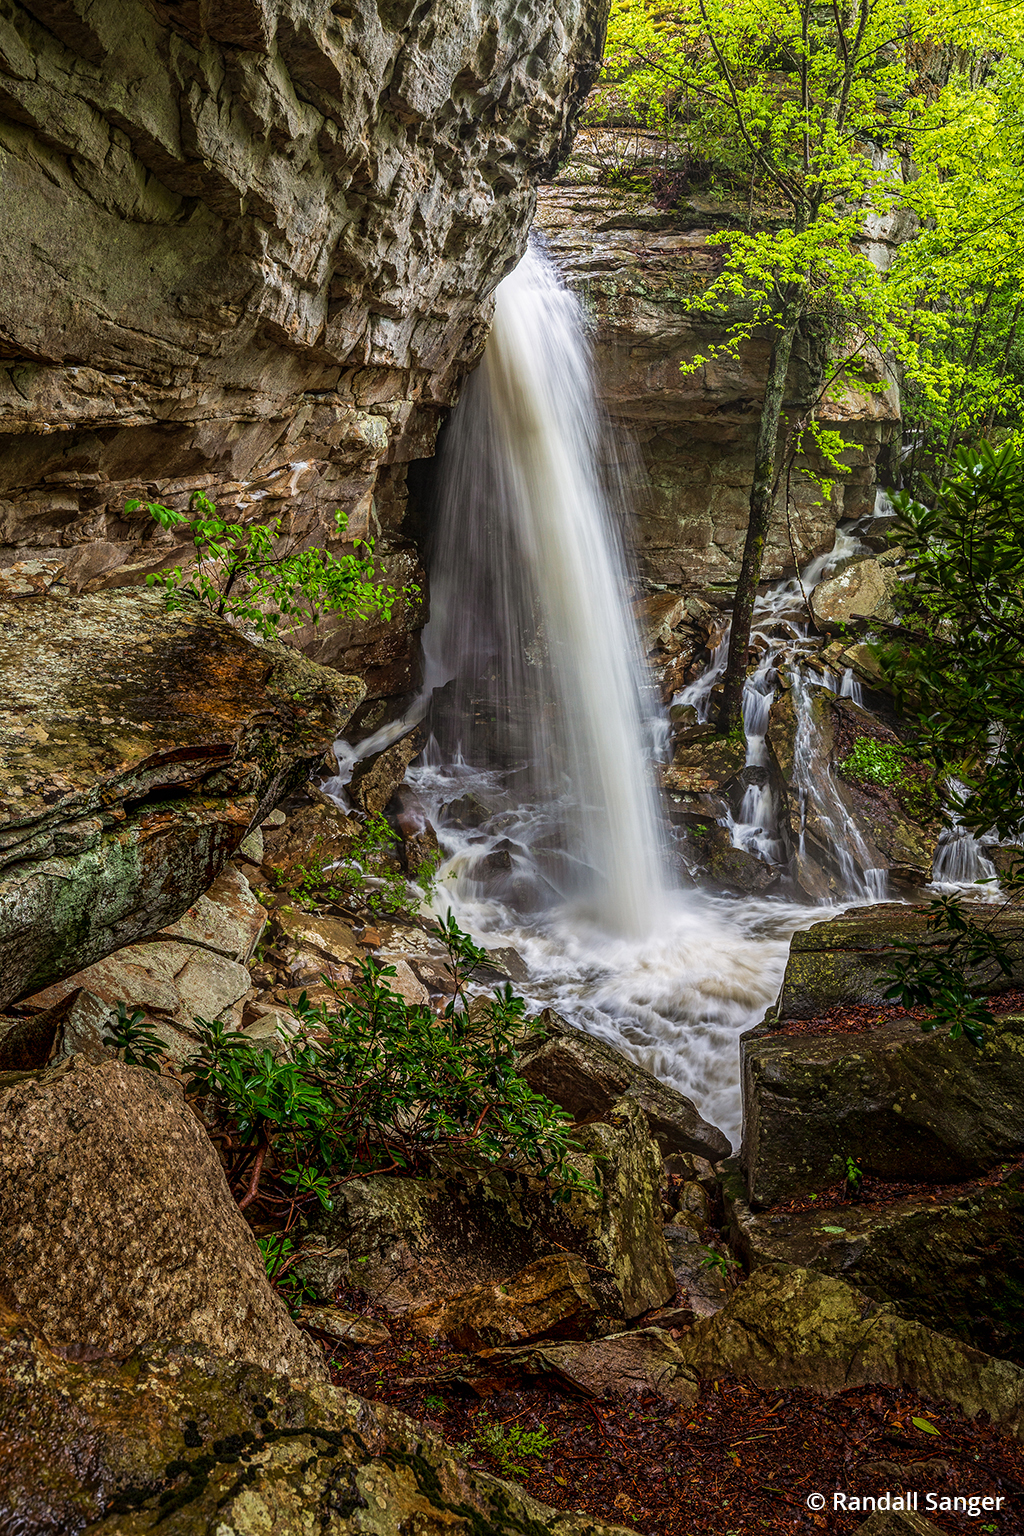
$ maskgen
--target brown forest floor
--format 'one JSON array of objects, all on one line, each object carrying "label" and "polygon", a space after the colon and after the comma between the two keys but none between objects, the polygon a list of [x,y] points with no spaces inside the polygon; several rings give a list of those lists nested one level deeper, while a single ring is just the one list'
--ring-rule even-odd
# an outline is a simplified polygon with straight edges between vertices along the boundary
[{"label": "brown forest floor", "polygon": [[[956,1411],[895,1389],[861,1388],[827,1399],[805,1390],[765,1391],[733,1380],[704,1384],[696,1407],[680,1409],[654,1397],[621,1396],[595,1402],[536,1380],[495,1379],[482,1396],[466,1386],[422,1381],[452,1371],[464,1358],[447,1346],[425,1344],[404,1324],[378,1313],[393,1331],[391,1344],[331,1356],[336,1385],[400,1409],[439,1432],[476,1467],[520,1481],[535,1497],[556,1508],[582,1510],[605,1523],[627,1525],[648,1536],[752,1536],[763,1532],[853,1533],[867,1517],[865,1513],[832,1513],[833,1489],[852,1495],[918,1489],[922,1516],[928,1490],[942,1497],[1000,1495],[1005,1500],[1000,1514],[926,1514],[941,1530],[952,1533],[995,1532],[1000,1536],[1024,1536],[1024,1448]],[[533,1432],[543,1426],[555,1442],[541,1457],[523,1460],[525,1475],[505,1471],[473,1442],[487,1423]],[[828,1513],[814,1513],[805,1503],[812,1492],[827,1496]],[[939,1433],[932,1434],[913,1425],[914,1417],[926,1419]]]}]

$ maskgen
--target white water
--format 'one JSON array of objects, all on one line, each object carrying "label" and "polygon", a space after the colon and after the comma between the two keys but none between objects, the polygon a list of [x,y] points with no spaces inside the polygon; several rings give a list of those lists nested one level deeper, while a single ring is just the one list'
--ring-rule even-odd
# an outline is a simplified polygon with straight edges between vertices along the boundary
[{"label": "white water", "polygon": [[[433,902],[491,948],[515,947],[529,977],[517,987],[535,1004],[548,1004],[615,1045],[684,1093],[735,1141],[741,1125],[737,1040],[778,996],[792,932],[822,917],[822,910],[780,901],[737,901],[680,888],[666,865],[668,839],[649,773],[651,706],[629,606],[627,570],[597,472],[601,445],[583,325],[575,302],[540,255],[533,251],[498,290],[496,321],[484,358],[451,421],[441,461],[440,526],[431,561],[431,621],[424,638],[431,673],[454,680],[460,735],[434,710],[439,731],[410,775],[446,853]],[[469,794],[476,800],[470,826],[456,804]]]},{"label": "white water", "polygon": [[642,722],[643,662],[627,595],[623,554],[599,478],[601,440],[588,354],[576,302],[538,251],[531,250],[497,291],[494,324],[482,364],[469,382],[442,455],[443,488],[432,568],[431,621],[423,643],[439,675],[474,684],[489,670],[492,708],[524,711],[511,730],[512,747],[532,765],[535,791],[550,801],[571,786],[565,851],[577,870],[579,912],[616,936],[643,937],[657,921],[666,899],[665,850]]}]

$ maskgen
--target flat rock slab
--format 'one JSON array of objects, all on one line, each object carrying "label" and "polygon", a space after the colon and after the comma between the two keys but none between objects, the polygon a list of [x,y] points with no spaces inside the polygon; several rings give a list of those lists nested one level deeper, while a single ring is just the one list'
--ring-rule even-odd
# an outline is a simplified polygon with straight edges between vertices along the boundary
[{"label": "flat rock slab", "polygon": [[1024,1370],[897,1315],[840,1280],[805,1269],[768,1264],[736,1289],[726,1306],[713,1318],[699,1322],[677,1344],[685,1360],[704,1378],[731,1376],[750,1379],[764,1389],[807,1388],[827,1395],[870,1384],[903,1387],[921,1396],[956,1405],[969,1419],[986,1412],[993,1423],[1019,1440],[1024,1438]]},{"label": "flat rock slab", "polygon": [[1024,1353],[1024,1176],[1017,1170],[990,1184],[964,1186],[959,1193],[924,1194],[877,1207],[867,1203],[833,1208],[817,1204],[813,1210],[753,1212],[740,1198],[729,1203],[734,1244],[752,1269],[773,1262],[793,1264],[842,1278],[876,1300],[891,1302],[896,1311],[993,1354],[1020,1358]]},{"label": "flat rock slab", "polygon": [[596,1399],[609,1394],[655,1394],[670,1402],[692,1407],[699,1397],[699,1384],[679,1345],[663,1327],[649,1327],[590,1341],[540,1346],[530,1350],[491,1350],[480,1356],[481,1364],[496,1365],[538,1375],[550,1375]]},{"label": "flat rock slab", "polygon": [[393,1536],[399,1532],[444,1532],[448,1536],[548,1533],[552,1536],[630,1536],[624,1529],[540,1504],[519,1488],[461,1464],[449,1444],[399,1412],[320,1383],[297,1383],[246,1364],[172,1344],[89,1363],[66,1360],[0,1306],[0,1436],[6,1450],[0,1470],[0,1505],[17,1531],[70,1533],[85,1530],[92,1536],[206,1536],[232,1532],[242,1536]]},{"label": "flat rock slab", "polygon": [[135,587],[73,598],[56,586],[45,595],[0,598],[0,697],[10,703],[0,719],[0,1006],[33,993],[178,920],[214,880],[249,828],[291,787],[302,780],[348,719],[365,690],[359,681],[313,664],[291,649],[259,647],[198,605],[168,613],[161,593]]},{"label": "flat rock slab", "polygon": [[1024,1151],[1024,1016],[1003,1016],[987,1033],[980,1051],[964,1039],[952,1041],[947,1030],[926,1035],[914,1020],[897,1021],[855,1034],[778,1034],[754,1030],[741,1043],[745,1118],[741,1156],[751,1203],[767,1207],[794,1195],[814,1194],[845,1179],[847,1157],[854,1157],[865,1174],[887,1182],[938,1184],[970,1180]]},{"label": "flat rock slab", "polygon": [[[780,998],[773,1014],[779,1019],[813,1020],[837,1005],[891,1006],[883,996],[888,984],[880,979],[894,953],[893,944],[907,940],[929,945],[941,940],[927,929],[926,908],[894,903],[852,910],[794,934]],[[1010,912],[984,915],[1006,942],[1011,962],[1011,975],[995,977],[990,986],[993,994],[1019,987],[1024,981],[1024,913]]]},{"label": "flat rock slab", "polygon": [[326,1370],[316,1345],[296,1328],[279,1296],[271,1289],[257,1243],[231,1195],[215,1149],[184,1099],[179,1083],[111,1060],[93,1067],[76,1058],[42,1074],[31,1074],[0,1088],[0,1292],[54,1347],[123,1355],[161,1336],[192,1340],[204,1348],[296,1376],[324,1375]]}]

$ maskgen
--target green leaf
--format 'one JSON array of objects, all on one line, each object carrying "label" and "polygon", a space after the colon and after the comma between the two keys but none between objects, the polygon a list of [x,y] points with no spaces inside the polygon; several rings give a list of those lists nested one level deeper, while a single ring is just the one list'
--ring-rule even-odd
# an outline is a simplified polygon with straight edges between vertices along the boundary
[{"label": "green leaf", "polygon": [[925,1419],[913,1416],[912,1421],[913,1425],[921,1431],[933,1435],[940,1435],[941,1431],[935,1426]]}]

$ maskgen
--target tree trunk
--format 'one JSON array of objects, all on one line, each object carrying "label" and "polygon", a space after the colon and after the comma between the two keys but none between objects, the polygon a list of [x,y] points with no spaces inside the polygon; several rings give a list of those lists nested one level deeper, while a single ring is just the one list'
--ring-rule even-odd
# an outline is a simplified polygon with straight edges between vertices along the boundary
[{"label": "tree trunk", "polygon": [[798,306],[786,306],[772,348],[755,452],[755,462],[748,523],[740,574],[737,582],[723,695],[718,716],[718,730],[727,736],[740,722],[752,617],[761,573],[765,543],[773,511],[779,434],[788,368],[802,309]]}]

